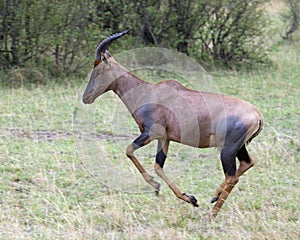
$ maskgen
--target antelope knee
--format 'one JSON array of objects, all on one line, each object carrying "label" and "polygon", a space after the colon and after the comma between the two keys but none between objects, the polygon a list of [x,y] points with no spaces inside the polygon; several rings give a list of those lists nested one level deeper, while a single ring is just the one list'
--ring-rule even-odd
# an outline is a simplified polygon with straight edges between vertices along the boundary
[{"label": "antelope knee", "polygon": [[126,151],[126,155],[129,157],[134,156],[133,153],[135,150],[132,145],[131,143],[128,147],[127,145]]},{"label": "antelope knee", "polygon": [[228,176],[227,179],[227,183],[231,185],[236,185],[239,181],[239,177],[235,175],[236,176]]}]

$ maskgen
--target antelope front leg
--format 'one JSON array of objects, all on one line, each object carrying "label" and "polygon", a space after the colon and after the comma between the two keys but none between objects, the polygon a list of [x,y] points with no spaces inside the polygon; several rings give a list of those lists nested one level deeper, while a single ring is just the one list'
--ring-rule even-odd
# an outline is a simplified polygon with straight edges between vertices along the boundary
[{"label": "antelope front leg", "polygon": [[169,141],[164,139],[159,139],[158,142],[158,146],[154,167],[155,171],[158,176],[164,180],[174,193],[175,194],[177,198],[181,199],[186,202],[190,203],[194,206],[198,207],[197,200],[194,196],[190,195],[190,196],[186,194],[181,192],[174,183],[173,183],[168,179],[163,170],[163,168],[167,155],[169,145]]},{"label": "antelope front leg", "polygon": [[211,199],[211,203],[215,203],[219,198],[223,191],[224,191],[227,184],[227,183],[226,179],[216,190],[213,195],[213,198]]},{"label": "antelope front leg", "polygon": [[166,182],[172,191],[173,191],[177,198],[182,199],[182,200],[191,204],[196,207],[198,207],[197,200],[193,195],[187,195],[186,193],[182,193],[177,187],[174,183],[170,182],[166,175],[165,174],[162,168],[156,163],[155,162],[155,167],[154,167],[157,174],[160,177]]},{"label": "antelope front leg", "polygon": [[126,153],[127,157],[131,160],[138,170],[142,175],[146,182],[152,186],[155,190],[156,194],[158,194],[159,193],[160,185],[159,183],[153,180],[153,176],[150,175],[143,167],[134,155],[134,151],[143,146],[151,142],[151,139],[148,134],[149,133],[143,132],[137,139],[126,148]]}]

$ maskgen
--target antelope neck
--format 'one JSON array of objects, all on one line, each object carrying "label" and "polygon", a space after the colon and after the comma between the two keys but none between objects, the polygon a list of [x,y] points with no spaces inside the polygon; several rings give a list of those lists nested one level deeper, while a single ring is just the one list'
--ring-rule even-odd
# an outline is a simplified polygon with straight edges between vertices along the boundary
[{"label": "antelope neck", "polygon": [[110,89],[118,95],[127,108],[131,114],[135,111],[138,105],[139,99],[143,98],[143,95],[148,94],[143,90],[148,88],[146,86],[151,86],[151,83],[146,82],[140,79],[134,75],[127,71],[126,71],[117,78],[116,79],[112,84]]},{"label": "antelope neck", "polygon": [[122,99],[123,99],[125,95],[130,94],[130,95],[134,94],[138,94],[138,90],[140,86],[144,86],[150,84],[140,79],[134,75],[129,72],[126,72],[123,74],[115,80],[112,86],[111,90],[112,90]]}]

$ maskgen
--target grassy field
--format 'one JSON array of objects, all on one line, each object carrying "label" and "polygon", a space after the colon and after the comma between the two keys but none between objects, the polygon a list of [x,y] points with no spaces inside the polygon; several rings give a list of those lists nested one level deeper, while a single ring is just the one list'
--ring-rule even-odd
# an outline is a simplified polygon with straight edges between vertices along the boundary
[{"label": "grassy field", "polygon": [[[258,106],[265,118],[265,126],[263,131],[249,146],[249,151],[257,164],[242,177],[225,204],[217,218],[210,222],[204,221],[212,206],[209,202],[215,189],[224,178],[216,149],[204,150],[187,148],[176,144],[171,144],[170,155],[166,163],[166,170],[173,176],[180,176],[176,181],[180,189],[195,196],[198,200],[200,207],[195,208],[177,199],[169,189],[164,186],[158,198],[152,191],[139,193],[117,191],[104,181],[116,178],[116,183],[109,183],[116,186],[123,181],[115,170],[105,176],[91,176],[80,159],[81,149],[78,149],[78,133],[74,131],[73,115],[76,103],[76,97],[83,80],[66,79],[65,84],[50,83],[32,88],[21,87],[17,88],[0,87],[0,239],[230,239],[300,239],[300,142],[299,138],[300,120],[300,71],[299,67],[300,57],[299,40],[295,39],[290,41],[279,41],[272,49],[271,56],[276,63],[276,67],[244,73],[217,71],[211,73],[220,92],[242,98]],[[116,163],[128,162],[125,155],[125,147],[137,132],[134,123],[129,121],[125,128],[130,130],[129,136],[111,140],[108,125],[97,125],[97,133],[106,135],[105,139],[94,137],[94,141],[101,141],[112,154],[107,158]],[[113,94],[105,94],[99,103],[98,112],[109,117],[110,112],[120,103]],[[151,143],[147,150],[136,153],[148,168],[152,168],[156,145]],[[130,173],[139,183],[143,181],[137,171]],[[184,164],[185,159],[188,166],[183,170],[184,165],[176,165],[178,161]],[[95,171],[104,167],[95,162]],[[108,120],[102,119],[102,123],[112,124]],[[88,151],[89,141],[84,147]]]}]

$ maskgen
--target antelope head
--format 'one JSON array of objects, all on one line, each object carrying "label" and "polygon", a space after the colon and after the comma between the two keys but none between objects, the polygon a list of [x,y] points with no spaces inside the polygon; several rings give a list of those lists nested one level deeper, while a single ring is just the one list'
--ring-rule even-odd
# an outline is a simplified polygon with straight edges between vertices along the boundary
[{"label": "antelope head", "polygon": [[83,95],[82,99],[84,104],[90,104],[94,102],[96,98],[108,90],[110,85],[112,84],[116,77],[112,67],[110,63],[115,61],[111,56],[108,51],[108,46],[115,40],[128,33],[130,31],[125,29],[125,31],[118,33],[112,35],[101,41],[96,49],[96,58],[94,62],[94,68],[91,74],[89,82]]}]

